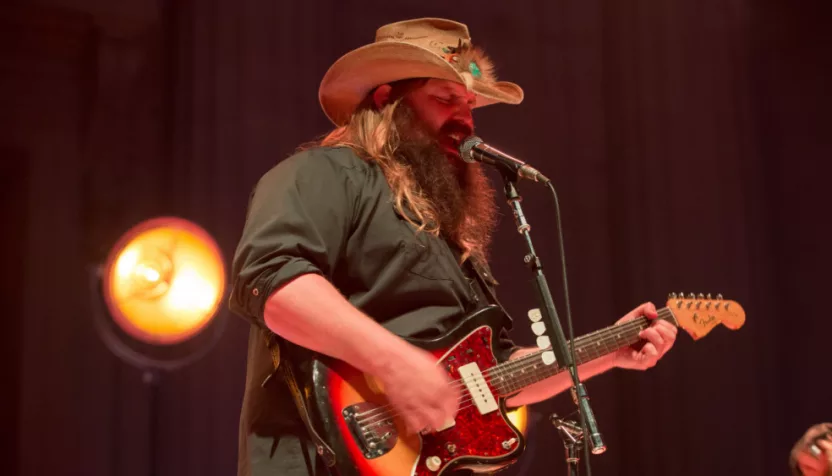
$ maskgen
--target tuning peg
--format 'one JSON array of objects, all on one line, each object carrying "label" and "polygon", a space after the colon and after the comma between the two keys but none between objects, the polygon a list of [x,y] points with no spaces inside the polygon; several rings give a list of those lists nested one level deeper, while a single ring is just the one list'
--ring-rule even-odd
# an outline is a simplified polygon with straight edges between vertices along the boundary
[{"label": "tuning peg", "polygon": [[542,318],[542,314],[540,310],[540,309],[535,308],[528,311],[528,315],[529,319],[533,322],[537,322],[541,320]]},{"label": "tuning peg", "polygon": [[695,295],[693,293],[689,293],[688,298],[689,299],[695,299]]},{"label": "tuning peg", "polygon": [[545,349],[551,346],[550,340],[548,336],[542,335],[544,336],[539,336],[537,339],[537,344],[540,349]]},{"label": "tuning peg", "polygon": [[536,336],[540,336],[544,334],[546,328],[544,322],[534,322],[531,327],[533,331]]},{"label": "tuning peg", "polygon": [[545,365],[550,365],[556,362],[555,356],[553,351],[546,351],[542,353],[542,360]]},{"label": "tuning peg", "polygon": [[676,299],[676,293],[669,293],[668,295],[668,299]]},{"label": "tuning peg", "polygon": [[717,294],[716,299],[719,300],[723,300],[723,295],[721,294]]},{"label": "tuning peg", "polygon": [[699,297],[697,298],[701,300],[706,298],[705,297],[702,293],[701,293],[699,293],[697,297]]},{"label": "tuning peg", "polygon": [[706,297],[706,299],[711,300],[712,300],[712,297],[710,293],[708,293]]},{"label": "tuning peg", "polygon": [[678,294],[678,298],[680,299],[684,299],[685,297],[685,293],[681,292]]}]

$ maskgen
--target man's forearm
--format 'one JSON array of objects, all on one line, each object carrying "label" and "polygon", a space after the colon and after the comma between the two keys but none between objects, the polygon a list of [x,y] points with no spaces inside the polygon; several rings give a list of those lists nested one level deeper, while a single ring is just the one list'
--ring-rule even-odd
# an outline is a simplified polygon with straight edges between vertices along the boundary
[{"label": "man's forearm", "polygon": [[402,339],[387,330],[360,311],[347,301],[329,281],[317,274],[305,274],[296,278],[274,292],[268,299],[265,306],[264,317],[267,326],[278,335],[298,345],[344,361],[364,372],[375,373],[382,371],[388,355],[408,344]]},{"label": "man's forearm", "polygon": [[[570,374],[564,371],[554,376],[530,386],[506,401],[508,407],[514,407],[536,403],[550,398],[572,387],[572,380]],[[610,354],[578,366],[578,375],[582,381],[607,371],[614,367],[614,355]],[[512,360],[537,351],[537,348],[523,348],[513,353],[510,359]]]}]

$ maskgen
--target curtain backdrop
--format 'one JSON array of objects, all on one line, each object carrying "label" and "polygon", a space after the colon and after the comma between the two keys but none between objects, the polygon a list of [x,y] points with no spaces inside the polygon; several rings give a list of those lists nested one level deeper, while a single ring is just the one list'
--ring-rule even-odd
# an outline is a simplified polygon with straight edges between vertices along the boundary
[{"label": "curtain backdrop", "polygon": [[[0,148],[6,245],[3,250],[6,326],[3,335],[6,428],[17,438],[4,449],[14,474],[146,475],[155,449],[157,475],[198,476],[235,474],[238,418],[244,381],[247,326],[223,308],[224,336],[205,358],[161,379],[155,418],[141,373],[110,354],[93,328],[89,273],[121,233],[144,218],[170,213],[197,221],[217,238],[229,263],[242,226],[249,194],[258,177],[300,145],[330,128],[317,103],[317,85],[330,64],[343,53],[371,41],[378,25],[407,18],[436,15],[464,21],[498,66],[499,77],[523,85],[527,100],[520,106],[494,106],[476,111],[477,133],[492,144],[530,162],[552,178],[560,196],[572,319],[577,336],[604,327],[646,300],[663,307],[668,292],[719,293],[744,305],[748,324],[736,333],[720,327],[698,342],[680,333],[676,346],[653,370],[642,372],[616,370],[588,381],[588,390],[609,451],[591,459],[595,474],[684,475],[786,475],[790,445],[813,423],[830,420],[828,274],[832,258],[825,229],[829,222],[828,177],[820,170],[832,154],[830,133],[832,57],[826,49],[830,16],[823,1],[747,0],[566,0],[393,2],[212,0],[161,1],[59,0],[5,4],[0,12]],[[491,255],[503,299],[515,319],[514,338],[527,345],[533,342],[525,311],[538,306],[511,216],[506,205]],[[547,420],[550,413],[569,414],[575,408],[566,394],[532,408],[528,452],[507,474],[565,474],[561,441]],[[566,317],[553,204],[543,188],[521,183],[525,210],[562,319]]]}]

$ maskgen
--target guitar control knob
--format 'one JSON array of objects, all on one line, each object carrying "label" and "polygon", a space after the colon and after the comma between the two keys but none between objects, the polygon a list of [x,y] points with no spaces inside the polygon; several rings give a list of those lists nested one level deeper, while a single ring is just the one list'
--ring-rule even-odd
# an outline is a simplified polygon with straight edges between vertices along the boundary
[{"label": "guitar control knob", "polygon": [[441,466],[442,461],[439,457],[435,456],[432,456],[427,458],[426,463],[427,468],[431,471],[434,472],[438,471]]}]

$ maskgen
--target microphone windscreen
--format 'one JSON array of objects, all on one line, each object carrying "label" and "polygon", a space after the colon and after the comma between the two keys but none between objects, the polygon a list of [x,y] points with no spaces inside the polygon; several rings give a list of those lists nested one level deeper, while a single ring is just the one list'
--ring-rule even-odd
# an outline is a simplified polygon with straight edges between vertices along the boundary
[{"label": "microphone windscreen", "polygon": [[462,142],[459,148],[460,155],[463,160],[470,163],[476,162],[472,155],[472,151],[474,147],[482,143],[482,139],[476,136],[470,136]]}]

